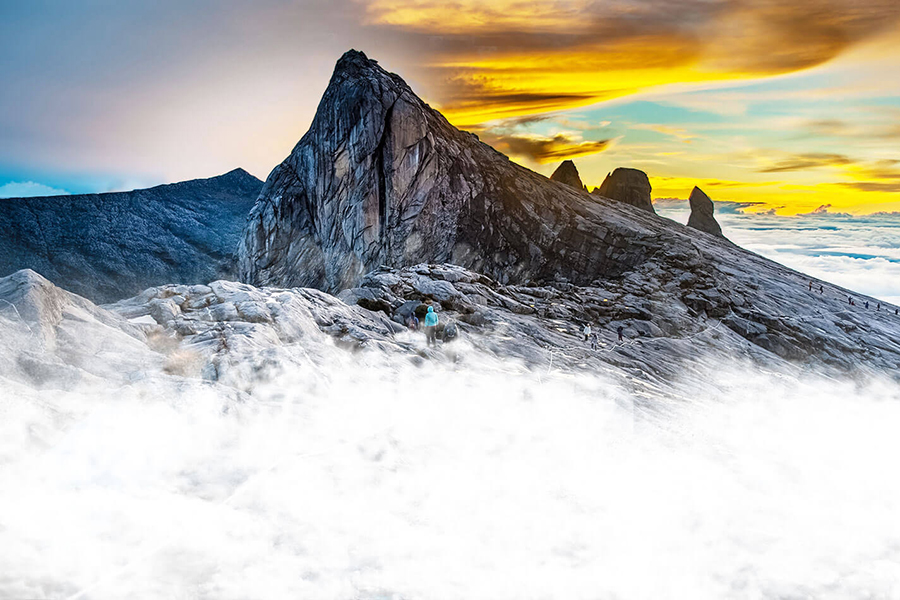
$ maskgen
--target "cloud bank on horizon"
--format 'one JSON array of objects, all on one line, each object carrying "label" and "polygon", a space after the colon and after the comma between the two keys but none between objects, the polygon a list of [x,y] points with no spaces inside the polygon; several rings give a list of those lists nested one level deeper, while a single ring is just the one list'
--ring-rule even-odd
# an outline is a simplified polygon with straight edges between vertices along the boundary
[{"label": "cloud bank on horizon", "polygon": [[9,58],[0,69],[5,84],[0,92],[0,184],[28,181],[76,192],[125,188],[222,173],[240,164],[262,177],[287,154],[308,126],[337,56],[350,47],[361,48],[404,77],[455,124],[470,130],[523,164],[549,174],[559,160],[576,157],[585,183],[596,186],[614,166],[640,167],[653,177],[655,195],[685,197],[697,180],[722,187],[721,199],[783,206],[782,212],[806,212],[824,204],[859,213],[900,209],[900,81],[892,75],[900,69],[900,5],[891,0],[804,0],[787,5],[771,0],[566,0],[538,5],[516,1],[357,0],[182,2],[163,0],[150,8],[100,1],[76,9],[57,0],[0,8],[0,53]]},{"label": "cloud bank on horizon", "polygon": [[[900,225],[900,212],[887,212],[859,215],[835,212],[831,205],[822,205],[807,213],[788,217],[777,214],[775,209],[762,209],[760,204],[716,202],[716,217],[727,237],[738,245],[798,271],[896,305],[900,305],[900,241],[896,233]],[[654,202],[658,214],[686,224],[690,211],[686,202],[679,199],[664,199]]]}]

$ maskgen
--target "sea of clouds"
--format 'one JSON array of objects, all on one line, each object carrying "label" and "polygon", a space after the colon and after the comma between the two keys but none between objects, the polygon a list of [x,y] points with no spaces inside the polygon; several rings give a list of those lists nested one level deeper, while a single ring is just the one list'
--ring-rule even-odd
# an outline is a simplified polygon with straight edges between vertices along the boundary
[{"label": "sea of clouds", "polygon": [[[726,236],[738,245],[799,271],[896,305],[900,305],[900,213],[885,213],[858,216],[822,211],[797,216],[751,213],[747,205],[723,202],[716,204],[716,216]],[[686,224],[690,211],[685,201],[663,201],[656,204],[658,214]]]},{"label": "sea of clouds", "polygon": [[463,341],[456,348],[461,360],[410,361],[407,356],[323,346],[312,355],[300,344],[270,358],[271,372],[261,380],[239,365],[217,384],[153,373],[120,387],[100,380],[67,391],[42,390],[0,379],[0,597],[69,599],[172,598],[442,599],[603,598],[884,598],[900,596],[900,481],[894,474],[900,450],[900,387],[886,381],[852,382],[813,377],[799,379],[734,363],[709,363],[708,377],[663,389],[616,384],[596,374],[535,370],[477,353]]}]

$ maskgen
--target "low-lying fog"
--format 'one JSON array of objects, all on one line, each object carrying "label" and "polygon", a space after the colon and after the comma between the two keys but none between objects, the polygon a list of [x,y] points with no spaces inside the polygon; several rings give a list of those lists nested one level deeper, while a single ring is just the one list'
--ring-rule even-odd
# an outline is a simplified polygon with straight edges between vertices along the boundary
[{"label": "low-lying fog", "polygon": [[218,386],[155,374],[122,389],[102,382],[64,393],[1,382],[0,468],[0,596],[10,598],[327,598],[331,599],[714,598],[884,598],[900,596],[900,481],[896,475],[900,444],[900,387],[884,381],[865,384],[812,378],[800,381],[736,364],[709,364],[709,381],[687,383],[659,396],[626,390],[598,376],[537,372],[470,353],[456,365],[333,348],[308,356],[297,346],[270,361],[268,382],[251,383],[249,362]]}]

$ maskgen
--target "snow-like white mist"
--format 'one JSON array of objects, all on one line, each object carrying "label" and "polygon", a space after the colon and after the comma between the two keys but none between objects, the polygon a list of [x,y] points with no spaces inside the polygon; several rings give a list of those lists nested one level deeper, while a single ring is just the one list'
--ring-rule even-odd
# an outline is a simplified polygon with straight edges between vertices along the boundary
[{"label": "snow-like white mist", "polygon": [[123,388],[100,385],[71,392],[40,391],[3,383],[0,445],[0,596],[28,598],[402,598],[406,599],[900,597],[900,479],[894,475],[900,450],[900,388],[890,383],[857,384],[821,379],[798,380],[749,370],[745,365],[710,365],[710,380],[683,385],[667,396],[630,392],[598,376],[536,373],[469,352],[459,363],[420,362],[372,351],[352,353],[334,348],[309,357],[294,347],[256,383],[260,365],[232,370],[225,386],[155,375]]}]

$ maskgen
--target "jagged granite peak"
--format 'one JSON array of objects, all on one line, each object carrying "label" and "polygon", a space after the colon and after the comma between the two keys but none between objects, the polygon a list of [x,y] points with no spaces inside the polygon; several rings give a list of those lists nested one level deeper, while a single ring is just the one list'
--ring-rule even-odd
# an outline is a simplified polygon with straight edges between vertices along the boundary
[{"label": "jagged granite peak", "polygon": [[6,232],[0,238],[0,277],[26,268],[36,270],[58,285],[94,301],[107,302],[131,296],[150,286],[165,283],[205,283],[214,279],[235,277],[235,251],[249,211],[258,196],[263,183],[242,169],[235,169],[223,175],[125,192],[8,199],[0,199],[0,230]]},{"label": "jagged granite peak", "polygon": [[655,214],[651,198],[652,189],[647,174],[637,169],[620,167],[616,169],[606,177],[600,187],[593,190],[593,194],[628,204]]},{"label": "jagged granite peak", "polygon": [[712,200],[699,187],[695,186],[690,194],[689,201],[691,212],[687,225],[704,232],[720,237],[724,237],[720,226],[714,217],[714,205]]},{"label": "jagged granite peak", "polygon": [[568,185],[576,189],[586,191],[586,188],[582,182],[576,166],[572,160],[564,160],[550,177],[551,180]]},{"label": "jagged granite peak", "polygon": [[359,52],[350,51],[339,60],[310,127],[285,161],[272,171],[251,214],[238,252],[242,279],[256,285],[307,286],[335,292],[356,285],[365,273],[383,265],[399,267],[424,262],[451,262],[488,275],[502,283],[548,280],[559,277],[582,283],[627,272],[665,244],[689,244],[684,231],[653,215],[646,185],[646,211],[557,184],[513,162],[471,134],[457,130],[443,116],[419,99],[405,82]]}]

